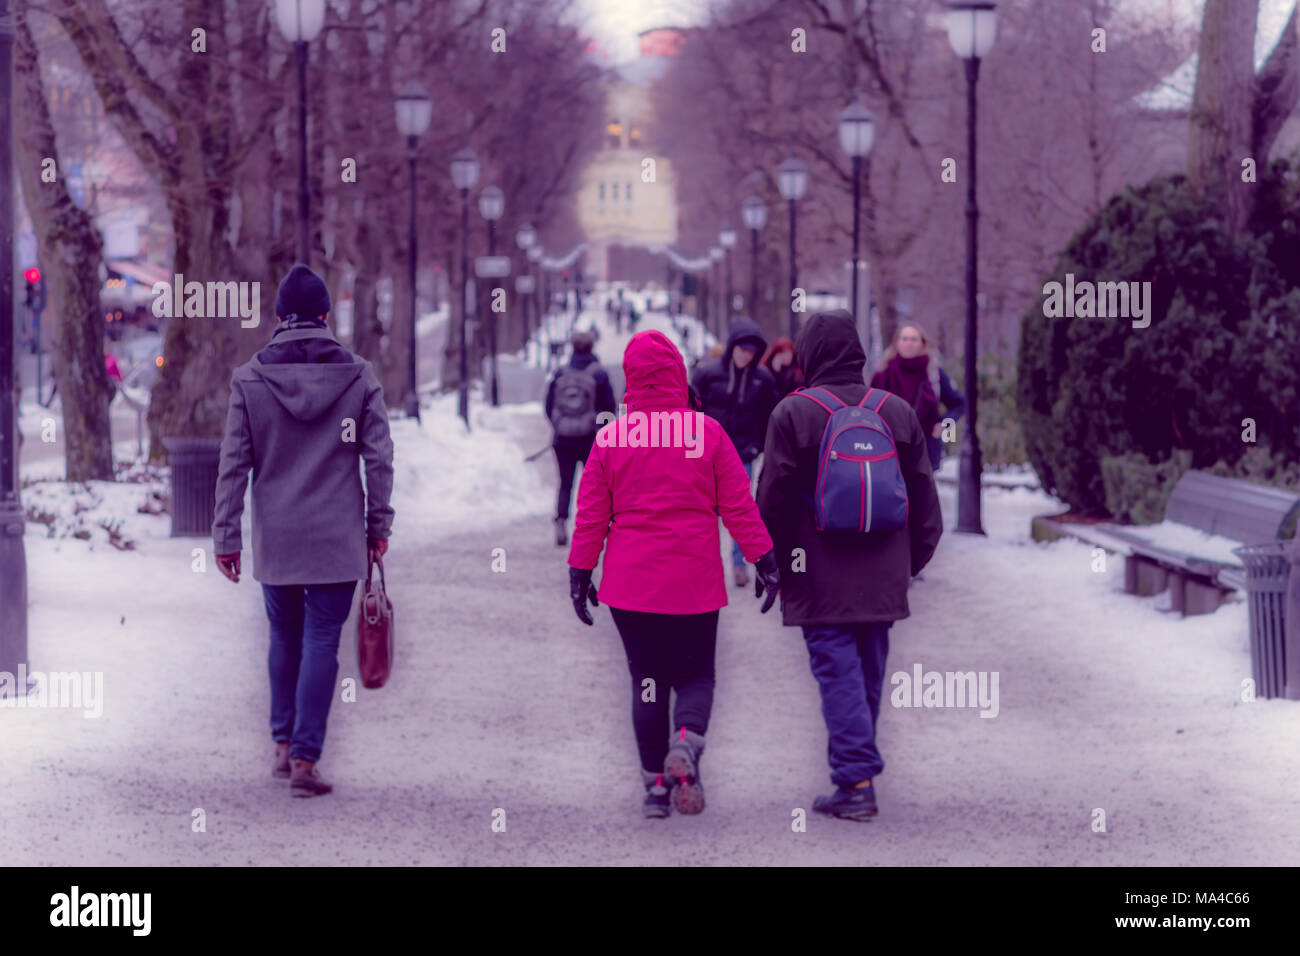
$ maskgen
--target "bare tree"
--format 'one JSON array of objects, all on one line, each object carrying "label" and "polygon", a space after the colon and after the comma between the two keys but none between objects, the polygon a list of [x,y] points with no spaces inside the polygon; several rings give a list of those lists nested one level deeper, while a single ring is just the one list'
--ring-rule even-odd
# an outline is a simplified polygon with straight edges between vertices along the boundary
[{"label": "bare tree", "polygon": [[[29,22],[30,2],[20,0],[16,7],[15,96],[19,178],[25,203],[33,222],[49,294],[49,310],[56,318],[55,376],[60,389],[68,481],[112,480],[113,466],[109,412],[113,389],[106,371],[104,348],[105,320],[99,304],[101,239],[89,215],[73,202],[61,170],[55,133],[41,80],[40,60]],[[53,162],[56,176],[48,181],[41,175],[48,162]]]}]

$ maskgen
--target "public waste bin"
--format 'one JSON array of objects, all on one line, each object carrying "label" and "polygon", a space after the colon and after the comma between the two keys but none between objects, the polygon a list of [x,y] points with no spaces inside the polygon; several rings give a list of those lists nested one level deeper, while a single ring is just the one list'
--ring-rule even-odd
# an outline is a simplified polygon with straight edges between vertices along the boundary
[{"label": "public waste bin", "polygon": [[[1246,545],[1233,550],[1241,558],[1246,571],[1245,587],[1248,596],[1251,663],[1256,695],[1261,698],[1286,697],[1288,656],[1294,668],[1300,652],[1294,651],[1288,655],[1287,638],[1287,612],[1288,582],[1292,575],[1292,560],[1288,554],[1293,542],[1278,540],[1256,544]],[[1300,693],[1299,684],[1292,687],[1293,692]]]},{"label": "public waste bin", "polygon": [[171,537],[211,536],[212,531],[221,438],[198,438],[164,437],[163,441],[168,453],[171,477]]}]

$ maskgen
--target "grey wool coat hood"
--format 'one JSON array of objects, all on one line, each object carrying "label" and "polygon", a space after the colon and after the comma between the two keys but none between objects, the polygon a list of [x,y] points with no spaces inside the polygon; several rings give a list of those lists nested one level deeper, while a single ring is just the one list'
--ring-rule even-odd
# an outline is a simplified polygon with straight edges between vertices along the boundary
[{"label": "grey wool coat hood", "polygon": [[316,360],[264,364],[265,350],[234,370],[217,482],[213,534],[216,555],[240,553],[243,502],[251,468],[252,480],[253,577],[270,585],[340,583],[364,578],[367,571],[367,537],[388,539],[392,523],[393,449],[382,388],[369,363],[341,348],[327,328],[279,330],[272,342],[304,347],[300,356]]}]

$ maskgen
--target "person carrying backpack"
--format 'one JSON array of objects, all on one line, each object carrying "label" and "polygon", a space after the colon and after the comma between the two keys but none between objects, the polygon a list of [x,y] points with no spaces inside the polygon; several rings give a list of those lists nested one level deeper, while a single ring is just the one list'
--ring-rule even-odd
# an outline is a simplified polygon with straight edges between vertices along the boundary
[{"label": "person carrying backpack", "polygon": [[866,819],[878,813],[873,780],[884,769],[876,734],[891,624],[909,616],[908,585],[934,554],[942,529],[942,517],[928,458],[927,438],[912,407],[898,395],[864,385],[865,354],[850,313],[840,310],[813,315],[799,335],[795,353],[808,385],[783,399],[770,418],[756,500],[782,566],[781,600],[784,625],[801,627],[822,699],[834,794],[814,800],[814,811],[849,819]]},{"label": "person carrying backpack", "polygon": [[616,412],[616,403],[609,377],[592,352],[596,338],[592,331],[582,330],[571,334],[572,354],[569,363],[558,370],[549,383],[545,401],[545,412],[553,428],[553,447],[559,475],[556,516],[554,520],[557,547],[567,544],[567,525],[577,465],[587,460],[599,427],[597,415]]}]

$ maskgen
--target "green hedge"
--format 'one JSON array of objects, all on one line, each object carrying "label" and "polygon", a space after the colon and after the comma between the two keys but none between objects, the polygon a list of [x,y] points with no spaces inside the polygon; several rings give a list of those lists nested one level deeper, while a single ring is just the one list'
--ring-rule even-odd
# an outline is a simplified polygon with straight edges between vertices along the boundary
[{"label": "green hedge", "polygon": [[1258,444],[1284,459],[1280,468],[1297,461],[1300,357],[1300,201],[1295,168],[1279,160],[1261,172],[1256,217],[1241,235],[1230,234],[1206,199],[1193,197],[1181,176],[1165,177],[1119,193],[1071,239],[1047,281],[1064,282],[1067,272],[1078,280],[1152,282],[1150,326],[1135,329],[1128,318],[1049,318],[1044,315],[1044,296],[1037,296],[1023,317],[1018,368],[1018,409],[1027,455],[1045,489],[1084,514],[1108,512],[1102,458],[1140,454],[1153,466],[1170,460],[1177,448],[1191,449],[1192,467],[1205,468],[1219,463],[1233,471],[1254,446],[1243,440],[1243,419],[1254,419]]}]

